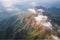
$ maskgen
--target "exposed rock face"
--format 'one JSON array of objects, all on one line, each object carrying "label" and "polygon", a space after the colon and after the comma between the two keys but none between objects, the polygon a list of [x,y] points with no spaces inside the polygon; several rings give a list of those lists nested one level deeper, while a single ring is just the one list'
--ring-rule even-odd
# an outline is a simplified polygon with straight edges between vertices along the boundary
[{"label": "exposed rock face", "polygon": [[[22,18],[21,20],[23,19],[26,23],[22,29],[26,30],[27,31],[27,34],[26,35],[27,38],[32,38],[33,37],[34,40],[36,38],[36,39],[44,39],[50,37],[51,39],[49,39],[49,40],[53,40],[53,38],[51,38],[51,35],[55,35],[55,32],[53,31],[51,26],[53,26],[50,23],[47,23],[47,17],[46,20],[44,20],[43,21],[40,19],[40,20],[38,19],[36,22],[35,17],[38,17],[37,15],[34,14],[27,14],[27,15],[23,16],[22,17],[20,16]],[[40,22],[37,22],[39,20]],[[33,30],[33,29],[35,29]],[[43,37],[43,36],[45,36]],[[40,17],[39,17],[40,18]],[[46,23],[46,24],[45,24]],[[28,30],[28,31],[27,30]],[[48,36],[48,37],[47,36]],[[48,40],[48,39],[47,40]]]}]

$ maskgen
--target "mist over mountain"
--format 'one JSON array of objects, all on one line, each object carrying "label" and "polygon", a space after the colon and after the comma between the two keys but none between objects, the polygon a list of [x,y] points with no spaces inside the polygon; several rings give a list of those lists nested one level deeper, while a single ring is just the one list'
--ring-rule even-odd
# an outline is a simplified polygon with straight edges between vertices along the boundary
[{"label": "mist over mountain", "polygon": [[53,26],[54,24],[55,29],[53,30],[56,30],[57,33],[60,34],[59,29],[60,31],[60,8],[54,7],[47,8],[42,6],[38,6],[37,8],[39,9],[40,8],[45,10],[46,12],[43,14],[46,15],[50,18],[48,19],[51,19]]},{"label": "mist over mountain", "polygon": [[49,17],[59,21],[60,19],[60,15],[59,17],[60,13],[60,8],[54,7],[47,8],[42,6],[38,6],[35,8],[40,9],[46,10],[45,11],[44,15],[50,16]]}]

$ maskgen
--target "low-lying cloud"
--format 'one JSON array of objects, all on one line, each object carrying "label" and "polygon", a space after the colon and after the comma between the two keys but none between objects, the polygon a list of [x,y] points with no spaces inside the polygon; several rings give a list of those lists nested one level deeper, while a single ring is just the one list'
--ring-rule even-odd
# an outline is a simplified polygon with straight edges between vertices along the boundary
[{"label": "low-lying cloud", "polygon": [[[60,0],[0,0],[1,5],[4,7],[5,9],[11,12],[13,9],[15,12],[16,10],[18,11],[22,9],[20,9],[14,5],[25,5],[22,8],[26,8],[26,7],[29,8],[29,5],[30,5],[30,7],[34,7],[38,5],[48,6],[47,5],[49,6],[50,4],[59,3],[60,2]],[[25,7],[25,6],[27,6]],[[28,4],[28,5],[27,5]],[[48,4],[49,4],[49,5]],[[20,8],[21,8],[21,7]]]}]

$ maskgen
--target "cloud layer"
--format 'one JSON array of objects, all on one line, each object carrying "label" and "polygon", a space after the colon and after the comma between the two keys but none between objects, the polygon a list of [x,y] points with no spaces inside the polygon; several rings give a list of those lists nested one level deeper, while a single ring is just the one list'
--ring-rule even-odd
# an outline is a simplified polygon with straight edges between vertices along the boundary
[{"label": "cloud layer", "polygon": [[21,5],[27,3],[33,5],[43,4],[50,3],[59,3],[60,1],[60,0],[0,0],[0,1],[5,7],[9,7],[17,4],[18,6],[18,4]]},{"label": "cloud layer", "polygon": [[59,4],[60,2],[60,0],[0,0],[1,5],[7,10],[10,11],[15,10],[13,11],[20,10],[17,6],[14,5],[22,5],[24,6],[19,6],[20,8],[24,8],[33,7],[37,5],[50,6],[52,3],[54,6],[54,2],[55,3]]}]

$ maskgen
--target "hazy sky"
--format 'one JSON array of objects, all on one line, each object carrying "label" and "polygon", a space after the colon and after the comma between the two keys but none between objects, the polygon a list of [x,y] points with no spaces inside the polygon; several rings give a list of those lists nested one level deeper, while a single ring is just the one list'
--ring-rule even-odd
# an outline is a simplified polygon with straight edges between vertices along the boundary
[{"label": "hazy sky", "polygon": [[18,11],[21,10],[14,5],[23,5],[22,8],[27,8],[31,6],[32,7],[36,6],[37,5],[41,5],[46,7],[53,6],[60,7],[60,0],[0,0],[0,4],[4,6],[2,7],[5,7],[7,11],[10,11],[15,10],[13,11],[18,10]]},{"label": "hazy sky", "polygon": [[[51,6],[59,7],[60,8],[60,0],[0,0],[0,15],[1,15],[1,13],[3,13],[5,10],[7,13],[10,13],[10,14],[19,14],[20,12],[22,12],[22,11],[24,12],[23,10],[27,9],[28,8],[37,6],[37,5],[40,6],[41,5],[41,6],[45,6],[45,7],[51,7]],[[5,13],[4,14],[2,17],[4,17]],[[22,10],[22,9],[24,9]]]},{"label": "hazy sky", "polygon": [[40,4],[49,4],[60,3],[60,0],[0,0],[1,3],[6,7],[8,7],[18,4],[20,5],[28,3],[30,5],[34,6]]}]

